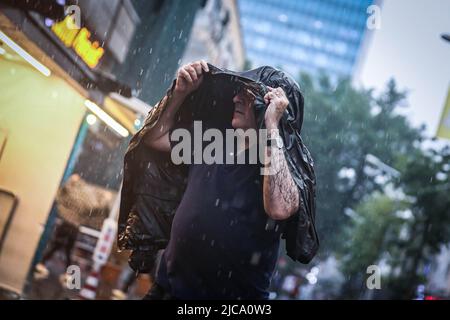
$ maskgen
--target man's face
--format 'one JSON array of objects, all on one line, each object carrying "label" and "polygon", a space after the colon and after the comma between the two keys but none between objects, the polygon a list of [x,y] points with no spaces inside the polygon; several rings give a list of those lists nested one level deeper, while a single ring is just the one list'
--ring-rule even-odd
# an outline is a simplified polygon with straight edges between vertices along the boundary
[{"label": "man's face", "polygon": [[232,122],[232,127],[235,129],[241,129],[246,130],[250,128],[256,128],[256,122],[254,110],[254,96],[249,92],[245,89],[241,89],[240,92],[233,97],[233,102],[235,107]]}]

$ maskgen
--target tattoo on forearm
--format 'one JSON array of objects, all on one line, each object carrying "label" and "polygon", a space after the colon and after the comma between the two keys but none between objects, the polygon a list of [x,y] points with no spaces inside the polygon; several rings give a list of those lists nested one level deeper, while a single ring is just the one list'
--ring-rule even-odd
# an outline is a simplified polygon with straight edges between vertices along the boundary
[{"label": "tattoo on forearm", "polygon": [[270,148],[272,149],[267,151],[270,153],[270,167],[273,173],[264,177],[265,181],[264,196],[270,198],[272,204],[276,202],[278,207],[284,212],[291,212],[298,207],[299,201],[299,192],[289,170],[287,162],[285,158],[283,150],[276,148]]}]

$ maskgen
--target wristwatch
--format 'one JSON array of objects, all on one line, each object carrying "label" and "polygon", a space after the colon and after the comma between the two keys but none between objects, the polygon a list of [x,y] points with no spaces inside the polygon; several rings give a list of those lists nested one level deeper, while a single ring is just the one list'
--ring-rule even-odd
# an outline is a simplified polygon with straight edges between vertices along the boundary
[{"label": "wristwatch", "polygon": [[278,148],[278,149],[282,149],[284,146],[283,140],[282,140],[281,136],[277,134],[275,137],[272,137],[268,138],[267,142],[267,146],[270,147],[274,146]]}]

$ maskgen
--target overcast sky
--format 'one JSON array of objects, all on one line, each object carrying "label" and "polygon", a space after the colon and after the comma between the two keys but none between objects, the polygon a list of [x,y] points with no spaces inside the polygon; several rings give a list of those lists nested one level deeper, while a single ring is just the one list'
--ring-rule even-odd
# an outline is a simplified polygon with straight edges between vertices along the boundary
[{"label": "overcast sky", "polygon": [[410,91],[408,102],[407,114],[414,125],[427,124],[427,132],[431,135],[435,134],[450,85],[450,42],[441,41],[440,34],[445,32],[450,33],[450,0],[384,0],[381,9],[381,29],[372,32],[372,37],[367,48],[367,54],[360,71],[356,78],[357,82],[367,87],[382,88],[390,77],[395,77],[400,88],[404,88]]}]

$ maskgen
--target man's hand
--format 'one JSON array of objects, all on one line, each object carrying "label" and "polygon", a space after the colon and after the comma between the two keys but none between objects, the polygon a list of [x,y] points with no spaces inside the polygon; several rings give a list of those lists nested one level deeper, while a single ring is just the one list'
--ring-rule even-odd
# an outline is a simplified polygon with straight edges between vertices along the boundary
[{"label": "man's hand", "polygon": [[203,78],[203,72],[210,72],[206,62],[203,60],[199,60],[183,66],[178,69],[177,74],[176,85],[174,90],[176,94],[185,97],[194,91],[199,87],[202,82]]},{"label": "man's hand", "polygon": [[289,102],[284,91],[281,87],[275,88],[268,87],[269,92],[264,96],[264,101],[268,106],[265,115],[265,121],[267,129],[276,129],[281,118],[284,112],[288,106]]},{"label": "man's hand", "polygon": [[167,102],[168,96],[164,96],[163,102],[167,103],[158,121],[150,131],[146,135],[144,138],[145,144],[154,149],[165,152],[170,152],[170,147],[169,132],[174,123],[174,117],[185,98],[191,93],[199,87],[203,79],[203,72],[210,72],[206,62],[201,60],[183,66],[178,69],[176,82],[172,97]]}]

